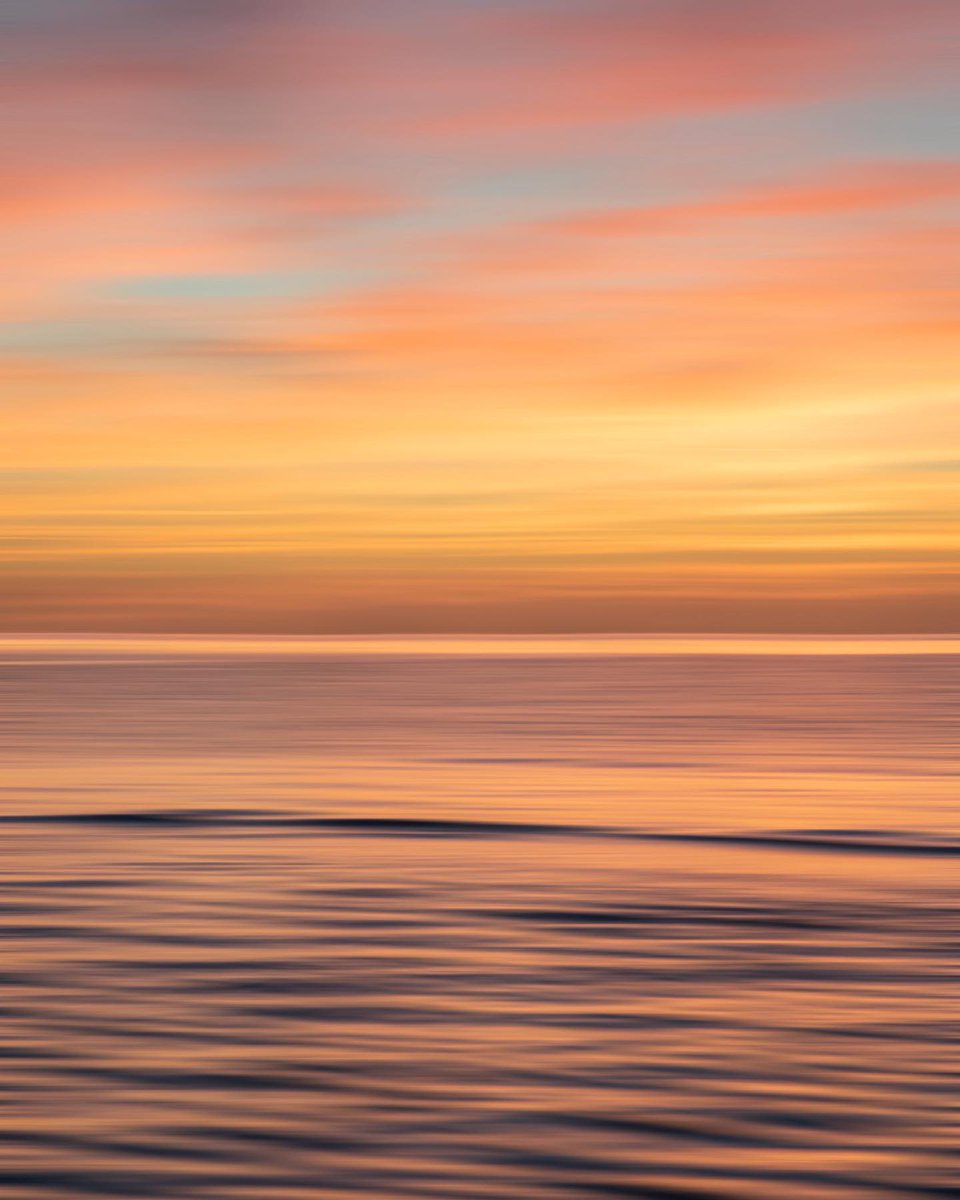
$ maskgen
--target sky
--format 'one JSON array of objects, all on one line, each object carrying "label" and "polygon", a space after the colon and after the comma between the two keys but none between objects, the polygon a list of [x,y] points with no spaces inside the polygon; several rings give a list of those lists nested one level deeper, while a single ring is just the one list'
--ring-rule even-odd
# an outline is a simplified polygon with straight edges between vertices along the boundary
[{"label": "sky", "polygon": [[0,463],[0,631],[271,633],[629,632],[946,633],[960,627],[960,406],[957,395],[957,95],[951,91],[960,9],[955,0],[210,0],[9,0],[3,16],[8,114],[2,232],[6,287],[0,305],[3,411]]}]

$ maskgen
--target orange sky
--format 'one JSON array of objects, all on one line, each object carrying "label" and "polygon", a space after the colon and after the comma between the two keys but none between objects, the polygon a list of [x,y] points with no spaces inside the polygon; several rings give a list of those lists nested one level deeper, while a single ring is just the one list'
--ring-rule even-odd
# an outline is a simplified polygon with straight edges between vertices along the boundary
[{"label": "orange sky", "polygon": [[2,210],[7,285],[0,307],[6,404],[0,453],[0,631],[395,632],[733,631],[946,633],[957,629],[960,426],[956,387],[956,215],[960,188],[949,45],[960,18],[953,0],[809,0],[802,7],[759,0],[194,0],[14,0],[6,84],[16,99]]}]

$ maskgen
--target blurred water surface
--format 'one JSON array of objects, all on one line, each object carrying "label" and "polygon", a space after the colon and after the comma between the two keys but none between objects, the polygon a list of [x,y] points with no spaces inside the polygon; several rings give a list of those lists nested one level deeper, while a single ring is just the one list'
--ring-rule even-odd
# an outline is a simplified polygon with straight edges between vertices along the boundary
[{"label": "blurred water surface", "polygon": [[960,656],[949,644],[709,641],[348,642],[8,639],[0,641],[1,837],[0,1193],[13,1197],[306,1198],[361,1200],[610,1197],[842,1200],[957,1195],[957,795]]}]

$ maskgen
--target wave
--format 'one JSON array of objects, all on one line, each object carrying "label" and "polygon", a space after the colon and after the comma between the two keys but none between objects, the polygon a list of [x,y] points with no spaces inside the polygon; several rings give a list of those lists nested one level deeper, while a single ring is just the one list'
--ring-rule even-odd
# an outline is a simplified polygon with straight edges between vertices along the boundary
[{"label": "wave", "polygon": [[316,833],[423,838],[600,838],[647,843],[666,843],[802,851],[948,857],[960,856],[960,839],[882,830],[806,830],[747,833],[649,830],[549,823],[372,816],[368,817],[281,815],[252,810],[190,810],[105,811],[7,815],[0,818],[0,824],[159,830],[302,830]]}]

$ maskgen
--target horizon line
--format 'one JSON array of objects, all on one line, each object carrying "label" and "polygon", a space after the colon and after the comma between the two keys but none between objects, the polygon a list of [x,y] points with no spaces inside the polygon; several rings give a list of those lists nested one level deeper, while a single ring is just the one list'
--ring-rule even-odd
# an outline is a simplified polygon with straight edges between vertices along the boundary
[{"label": "horizon line", "polygon": [[696,634],[587,633],[557,634],[287,634],[185,633],[0,633],[0,649],[83,654],[101,650],[123,656],[128,654],[215,653],[253,654],[266,650],[307,654],[320,651],[335,654],[415,653],[433,655],[482,653],[519,654],[594,654],[612,656],[634,653],[647,655],[718,654],[827,655],[960,654],[960,634]]}]

